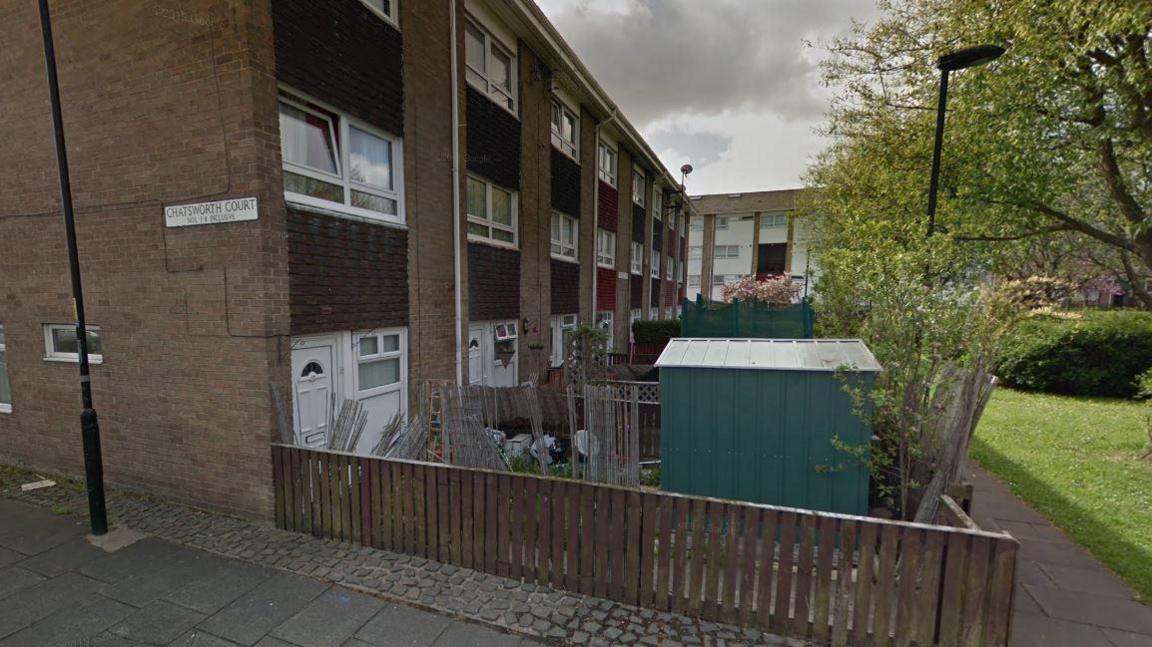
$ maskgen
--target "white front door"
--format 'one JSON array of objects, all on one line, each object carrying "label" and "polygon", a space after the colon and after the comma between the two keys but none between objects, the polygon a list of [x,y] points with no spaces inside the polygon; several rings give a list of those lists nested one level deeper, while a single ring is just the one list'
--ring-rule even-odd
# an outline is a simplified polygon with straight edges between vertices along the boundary
[{"label": "white front door", "polygon": [[490,334],[490,330],[486,325],[469,325],[468,349],[469,367],[469,384],[475,386],[484,384],[484,367],[483,360],[485,343],[484,345],[485,330]]},{"label": "white front door", "polygon": [[517,323],[513,322],[483,322],[470,324],[468,341],[469,361],[469,384],[500,387],[517,386],[518,367],[517,363],[518,341]]},{"label": "white front door", "polygon": [[379,442],[386,426],[395,418],[406,413],[407,330],[398,328],[361,333],[354,337],[356,369],[354,373],[356,398],[363,405],[368,421],[357,445],[351,451],[362,454],[369,453]]},{"label": "white front door", "polygon": [[332,404],[335,397],[336,380],[335,351],[336,342],[335,338],[317,338],[299,342],[292,350],[293,398],[295,411],[294,428],[297,445],[309,447],[322,447],[327,445]]}]

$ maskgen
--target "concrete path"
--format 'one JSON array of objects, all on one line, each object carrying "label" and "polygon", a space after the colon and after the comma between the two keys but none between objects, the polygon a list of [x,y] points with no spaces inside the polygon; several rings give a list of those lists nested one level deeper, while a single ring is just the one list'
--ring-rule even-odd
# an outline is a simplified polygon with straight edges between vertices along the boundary
[{"label": "concrete path", "polygon": [[402,605],[394,604],[309,577],[245,563],[148,537],[110,554],[87,543],[85,526],[75,518],[56,515],[46,509],[0,498],[0,647],[171,645],[191,647],[230,647],[255,644],[260,647],[365,646],[495,646],[523,647],[540,643]]},{"label": "concrete path", "polygon": [[1075,543],[1045,518],[1014,496],[1006,485],[975,465],[968,465],[968,480],[974,485],[973,516],[977,523],[987,529],[1008,531],[1020,541],[1012,646],[1024,647],[1152,647],[1152,607],[1137,601],[1135,592],[1090,554]]}]

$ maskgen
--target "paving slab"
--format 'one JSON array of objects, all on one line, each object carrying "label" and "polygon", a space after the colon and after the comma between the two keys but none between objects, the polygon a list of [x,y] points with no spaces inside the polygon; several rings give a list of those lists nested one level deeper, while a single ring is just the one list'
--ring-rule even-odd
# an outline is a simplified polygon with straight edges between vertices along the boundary
[{"label": "paving slab", "polygon": [[1001,519],[997,519],[996,522],[1000,529],[1010,533],[1018,539],[1023,540],[1049,541],[1064,544],[1069,544],[1073,543],[1064,533],[1046,521],[1042,523],[1033,523]]},{"label": "paving slab", "polygon": [[19,566],[14,566],[0,571],[0,599],[6,598],[28,588],[48,579],[37,573],[26,570]]},{"label": "paving slab", "polygon": [[1152,635],[1137,634],[1128,632],[1123,632],[1109,629],[1105,629],[1104,632],[1109,641],[1116,647],[1152,647]]},{"label": "paving slab", "polygon": [[1085,550],[1077,545],[1070,543],[1066,544],[1034,540],[1020,540],[1020,546],[1017,559],[1045,564],[1053,564],[1088,569],[1098,569],[1103,568],[1098,560]]},{"label": "paving slab", "polygon": [[[209,572],[221,567],[222,559],[203,552],[177,546],[166,559],[154,564],[147,570],[137,570],[104,590],[103,594],[135,606],[141,607],[158,598],[166,595],[196,580],[202,573]],[[132,551],[130,546],[124,551]]]},{"label": "paving slab", "polygon": [[309,647],[339,647],[386,605],[376,598],[339,588],[333,588],[326,591],[270,633],[271,636]]},{"label": "paving slab", "polygon": [[60,610],[11,635],[0,642],[0,647],[39,647],[90,644],[90,636],[97,635],[133,612],[134,608],[119,602],[98,596],[89,604],[78,608],[68,607]]},{"label": "paving slab", "polygon": [[0,547],[26,555],[36,555],[77,537],[83,537],[86,531],[86,526],[74,518],[54,515],[46,519],[39,519],[44,510],[21,503],[0,499],[0,519],[4,520],[0,527]]},{"label": "paving slab", "polygon": [[1115,597],[1132,600],[1132,589],[1112,573],[1098,568],[1090,569],[1042,563],[1037,567],[1044,571],[1055,587],[1068,591],[1075,591],[1100,596]]},{"label": "paving slab", "polygon": [[200,626],[211,634],[245,645],[253,645],[270,631],[294,615],[327,589],[328,585],[316,579],[287,573],[278,573],[203,622]]},{"label": "paving slab", "polygon": [[1100,628],[1090,625],[1053,619],[1043,614],[1015,613],[1012,631],[1012,647],[1114,647]]},{"label": "paving slab", "polygon": [[1102,597],[1052,588],[1024,585],[1047,615],[1054,618],[1126,631],[1152,635],[1152,608],[1135,601],[1109,597]]},{"label": "paving slab", "polygon": [[149,538],[136,543],[122,550],[109,554],[106,558],[89,563],[76,570],[81,574],[107,583],[114,584],[129,578],[148,575],[161,568],[188,550],[170,542],[154,538]]},{"label": "paving slab", "polygon": [[28,556],[9,549],[0,547],[0,568],[6,567],[24,559]]},{"label": "paving slab", "polygon": [[36,572],[49,577],[53,577],[78,568],[96,560],[107,558],[107,553],[91,544],[84,538],[75,538],[32,557],[22,560],[20,566],[25,569]]},{"label": "paving slab", "polygon": [[363,627],[357,632],[355,637],[369,644],[391,647],[428,647],[435,644],[436,640],[450,624],[450,620],[446,617],[407,607],[392,604],[386,606]]},{"label": "paving slab", "polygon": [[194,627],[169,644],[169,647],[237,647],[237,643],[213,635],[198,627]]},{"label": "paving slab", "polygon": [[0,601],[0,637],[8,636],[63,608],[73,608],[95,601],[97,591],[103,586],[99,581],[74,573],[67,573],[58,577],[41,582],[24,590],[17,595],[10,596]]},{"label": "paving slab", "polygon": [[448,627],[433,644],[437,647],[518,647],[521,643],[521,638],[516,636],[496,632],[480,626],[457,623]]},{"label": "paving slab", "polygon": [[136,611],[122,621],[108,630],[112,634],[134,641],[153,644],[166,644],[176,639],[206,617],[204,614],[164,601],[155,601]]},{"label": "paving slab", "polygon": [[249,565],[235,560],[220,560],[216,568],[166,594],[164,599],[208,615],[214,614],[266,581],[277,572],[271,569]]}]

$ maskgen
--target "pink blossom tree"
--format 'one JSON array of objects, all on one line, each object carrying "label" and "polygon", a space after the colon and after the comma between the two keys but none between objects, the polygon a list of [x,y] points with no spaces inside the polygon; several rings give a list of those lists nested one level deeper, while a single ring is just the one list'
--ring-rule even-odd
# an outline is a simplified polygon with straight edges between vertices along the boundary
[{"label": "pink blossom tree", "polygon": [[800,287],[789,278],[784,276],[774,277],[762,280],[750,275],[724,285],[722,289],[722,297],[725,303],[729,303],[736,299],[742,302],[753,300],[772,305],[790,305],[795,301],[800,291]]}]

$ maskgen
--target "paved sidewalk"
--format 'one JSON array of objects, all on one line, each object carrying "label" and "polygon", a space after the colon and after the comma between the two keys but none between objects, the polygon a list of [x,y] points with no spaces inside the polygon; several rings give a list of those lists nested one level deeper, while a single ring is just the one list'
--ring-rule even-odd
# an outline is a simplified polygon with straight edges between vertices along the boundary
[{"label": "paved sidewalk", "polygon": [[[510,631],[549,643],[607,647],[611,645],[648,645],[659,647],[702,645],[706,647],[799,646],[806,642],[778,637],[758,631],[630,606],[606,600],[494,576],[423,559],[280,530],[271,526],[112,491],[107,498],[111,525],[123,525],[148,536],[286,573],[325,580],[355,591],[472,622],[486,624],[499,631]],[[87,499],[75,484],[63,482],[55,487],[22,493],[19,484],[40,478],[29,473],[0,467],[0,504],[6,498],[70,513],[67,519],[72,525],[83,519]],[[21,534],[0,512],[0,536]],[[5,584],[0,578],[0,596]],[[417,646],[424,642],[400,643]]]},{"label": "paved sidewalk", "polygon": [[1090,554],[1076,544],[1045,518],[1014,496],[1006,485],[977,466],[969,464],[967,478],[974,485],[973,516],[977,523],[987,529],[1008,531],[1020,541],[1012,645],[1022,647],[1152,647],[1152,607],[1137,601],[1135,592]]},{"label": "paved sidewalk", "polygon": [[305,646],[490,646],[524,647],[541,643],[402,605],[393,604],[316,579],[224,558],[155,538],[144,538],[111,554],[88,543],[83,522],[26,504],[0,499],[0,647],[163,645],[210,647],[257,645],[261,647]]}]

